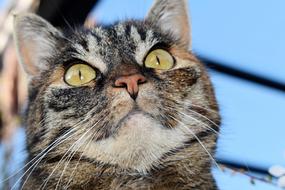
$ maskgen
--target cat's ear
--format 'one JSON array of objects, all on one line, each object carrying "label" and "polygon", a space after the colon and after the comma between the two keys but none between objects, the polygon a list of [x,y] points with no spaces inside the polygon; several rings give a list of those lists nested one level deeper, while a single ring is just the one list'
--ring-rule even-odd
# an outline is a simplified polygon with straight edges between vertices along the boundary
[{"label": "cat's ear", "polygon": [[56,50],[56,43],[62,36],[61,32],[54,27],[49,23],[40,17],[34,14],[28,13],[18,15],[14,15],[14,38],[19,61],[20,61],[24,68],[24,69],[29,75],[34,76],[38,75],[41,72],[48,69],[48,58],[54,54]]},{"label": "cat's ear", "polygon": [[176,38],[180,40],[180,41],[187,49],[191,48],[191,37],[190,30],[191,32],[190,26],[188,20],[188,7],[187,0],[155,0],[154,4],[153,5],[148,14],[146,19],[152,23],[156,24],[163,30],[167,32],[169,32]]}]

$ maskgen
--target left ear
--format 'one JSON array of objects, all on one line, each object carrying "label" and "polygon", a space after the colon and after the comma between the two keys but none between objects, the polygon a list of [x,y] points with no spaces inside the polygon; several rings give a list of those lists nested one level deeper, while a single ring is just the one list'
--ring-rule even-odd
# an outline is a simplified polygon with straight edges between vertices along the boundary
[{"label": "left ear", "polygon": [[187,0],[155,0],[154,4],[150,10],[148,14],[146,19],[155,24],[159,26],[163,31],[168,32],[169,32],[182,43],[185,48],[190,49],[191,49],[190,25],[189,26],[188,19],[188,7]]},{"label": "left ear", "polygon": [[14,16],[14,39],[19,60],[26,72],[31,76],[36,76],[45,71],[49,68],[49,64],[48,59],[53,55],[57,53],[56,44],[63,39],[62,33],[42,18],[34,14],[28,13],[23,14]]}]

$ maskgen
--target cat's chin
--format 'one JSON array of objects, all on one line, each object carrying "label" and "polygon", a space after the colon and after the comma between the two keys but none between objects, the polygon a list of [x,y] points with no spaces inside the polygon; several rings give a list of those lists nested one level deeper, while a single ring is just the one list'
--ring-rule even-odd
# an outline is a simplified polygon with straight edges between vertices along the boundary
[{"label": "cat's chin", "polygon": [[177,147],[181,147],[186,140],[186,137],[184,132],[178,128],[172,129],[168,129],[163,126],[157,121],[152,118],[147,114],[141,111],[139,112],[136,111],[129,114],[122,122],[117,134],[108,138],[92,143],[84,153],[85,156],[104,163],[113,164],[125,169],[133,169],[137,171],[145,173],[158,164],[161,157],[166,153]]}]

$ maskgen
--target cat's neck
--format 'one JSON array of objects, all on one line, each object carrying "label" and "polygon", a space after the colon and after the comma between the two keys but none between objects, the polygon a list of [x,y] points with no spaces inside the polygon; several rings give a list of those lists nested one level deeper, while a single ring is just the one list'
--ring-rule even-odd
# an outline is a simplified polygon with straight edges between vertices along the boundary
[{"label": "cat's neck", "polygon": [[[199,190],[197,189],[217,190],[215,183],[210,173],[211,167],[210,161],[205,164],[205,160],[199,159],[201,156],[206,157],[207,155],[202,155],[201,151],[197,152],[191,147],[171,155],[167,156],[161,160],[161,165],[153,169],[149,173],[145,174],[120,169],[114,166],[109,166],[87,160],[81,160],[80,167],[79,166],[75,169],[78,159],[76,159],[70,162],[68,167],[64,168],[57,168],[50,179],[50,182],[47,183],[47,187],[51,189],[55,188],[60,176],[64,169],[64,174],[58,184],[64,188],[68,184],[69,189],[100,189],[105,190],[122,189],[126,190],[131,189],[163,190],[178,189],[192,189]],[[27,184],[25,189],[38,188],[42,181],[37,183]],[[45,170],[53,170],[54,166],[47,168],[42,168]],[[39,173],[50,173],[53,171],[39,171]],[[43,176],[45,179],[49,176]],[[187,153],[188,157],[184,157]],[[54,163],[55,166],[58,163]]]},{"label": "cat's neck", "polygon": [[159,190],[189,189],[201,190],[199,189],[215,190],[217,189],[214,181],[211,174],[211,166],[210,161],[207,163],[197,160],[202,155],[193,156],[192,159],[184,159],[186,152],[190,155],[191,154],[187,151],[184,152],[174,154],[176,155],[169,156],[164,160],[163,160],[161,165],[146,174],[142,174],[134,172],[124,171],[118,169],[113,167],[107,167],[103,169],[98,170],[97,177],[90,181],[90,188],[95,186],[99,184],[104,189],[121,189],[128,190],[126,189]]}]

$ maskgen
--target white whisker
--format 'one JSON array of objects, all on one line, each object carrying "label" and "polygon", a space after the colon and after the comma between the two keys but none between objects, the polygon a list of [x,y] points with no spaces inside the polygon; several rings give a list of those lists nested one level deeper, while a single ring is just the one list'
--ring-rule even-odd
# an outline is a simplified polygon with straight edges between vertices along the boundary
[{"label": "white whisker", "polygon": [[217,124],[213,121],[207,117],[193,110],[189,109],[189,111],[198,115],[207,120],[214,125],[219,128],[219,125]]},{"label": "white whisker", "polygon": [[220,171],[222,171],[222,170],[214,158],[204,145],[202,142],[195,133],[182,122],[177,119],[174,117],[170,115],[168,116],[170,117],[181,124],[183,127],[185,129],[189,131],[199,143],[206,152],[211,159],[215,164]]},{"label": "white whisker", "polygon": [[[184,113],[180,111],[176,110],[176,113],[177,111],[180,115],[181,114],[186,117],[194,120],[195,121],[196,121],[202,124],[202,125],[201,127],[207,130],[209,130],[213,132],[217,135],[219,135],[219,132],[214,129],[213,128],[202,121],[194,117],[191,117],[191,116]],[[176,109],[174,108],[169,106],[165,106],[168,107],[170,109]]]},{"label": "white whisker", "polygon": [[[74,133],[69,136],[68,135],[72,132],[76,131],[78,126],[86,120],[80,120],[82,121],[78,121],[73,127],[73,128],[68,131],[68,132],[61,136],[53,142],[46,148],[45,147],[46,152],[32,164],[18,180],[15,185],[23,178],[30,169],[32,169],[29,173],[28,177],[26,179],[22,185],[21,189],[23,189],[24,186],[30,176],[34,170],[44,157],[51,151],[59,145],[61,144],[76,134],[77,133]],[[67,135],[68,137],[66,138]]]},{"label": "white whisker", "polygon": [[[72,179],[72,177],[81,159],[82,158],[85,151],[88,147],[91,142],[92,142],[94,138],[97,134],[97,132],[95,132],[95,133],[91,135],[91,137],[89,141],[85,146],[75,166],[66,185],[65,184],[65,188],[63,189],[67,189]],[[94,127],[97,125],[93,126]]]},{"label": "white whisker", "polygon": [[[61,144],[69,138],[73,136],[75,134],[73,134],[67,138],[65,139],[64,139],[66,135],[67,135],[72,132],[76,130],[75,129],[71,129],[68,133],[63,136],[55,141],[46,148],[47,149],[48,149],[45,153],[32,164],[24,173],[17,181],[12,188],[13,189],[16,184],[19,183],[19,182],[27,173],[30,169],[32,169],[26,179],[22,185],[21,189],[23,189],[24,186],[30,176],[34,170],[43,158],[52,150],[56,147]],[[60,141],[61,140],[63,141]]]},{"label": "white whisker", "polygon": [[[80,143],[80,142],[88,132],[95,128],[96,126],[103,118],[101,116],[101,119],[100,119],[91,127],[74,143],[73,144],[66,152],[66,153],[68,152],[76,146],[78,146],[75,144],[79,143]],[[57,189],[63,175],[67,167],[67,166],[72,158],[76,152],[81,146],[81,144],[74,152],[73,154],[68,161],[65,166],[61,175],[60,176],[60,177],[56,185],[55,189]],[[87,137],[84,142],[88,139]],[[64,157],[65,156],[61,157],[64,158]],[[60,163],[59,161],[58,165]],[[55,167],[54,171],[56,169]]]}]

